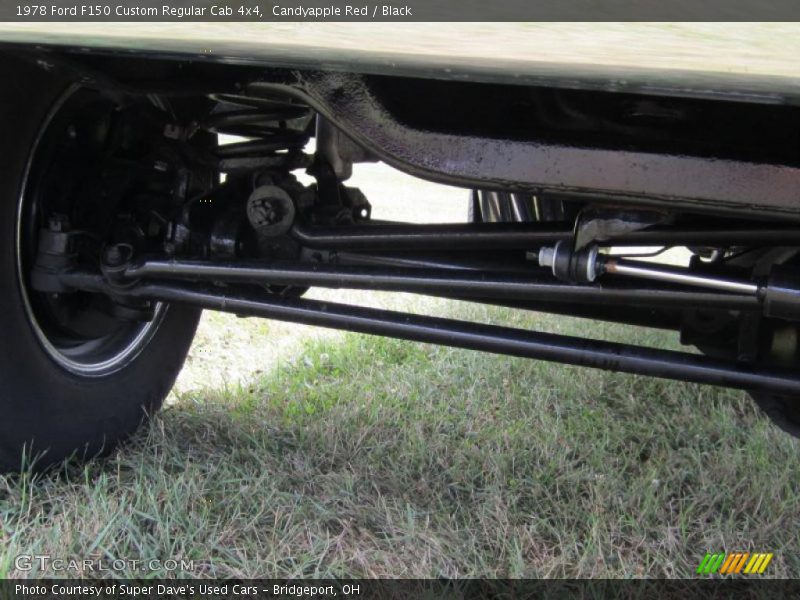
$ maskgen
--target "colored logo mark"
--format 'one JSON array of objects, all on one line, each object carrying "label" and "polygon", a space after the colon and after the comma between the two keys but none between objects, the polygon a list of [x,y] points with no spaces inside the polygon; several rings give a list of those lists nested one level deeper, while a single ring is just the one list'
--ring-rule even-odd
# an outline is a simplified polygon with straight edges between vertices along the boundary
[{"label": "colored logo mark", "polygon": [[707,553],[698,567],[696,573],[699,574],[763,574],[773,557],[773,553],[714,553],[716,554]]}]

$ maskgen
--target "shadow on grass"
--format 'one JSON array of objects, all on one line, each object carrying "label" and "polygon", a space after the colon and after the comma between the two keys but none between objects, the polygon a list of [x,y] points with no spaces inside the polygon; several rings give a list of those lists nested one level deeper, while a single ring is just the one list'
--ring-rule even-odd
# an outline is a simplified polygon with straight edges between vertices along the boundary
[{"label": "shadow on grass", "polygon": [[776,552],[771,575],[797,576],[800,502],[796,482],[797,445],[765,422],[741,393],[349,334],[343,341],[308,343],[300,358],[243,387],[186,393],[113,457],[25,487],[8,481],[0,497],[7,547],[82,555],[178,557],[193,561],[191,575],[252,577],[345,576],[433,577],[444,576],[689,577],[706,551],[754,550]]}]

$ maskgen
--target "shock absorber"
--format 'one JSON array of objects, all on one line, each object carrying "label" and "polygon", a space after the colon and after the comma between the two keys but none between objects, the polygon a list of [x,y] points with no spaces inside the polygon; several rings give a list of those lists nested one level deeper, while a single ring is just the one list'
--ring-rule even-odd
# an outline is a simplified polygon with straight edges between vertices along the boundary
[{"label": "shock absorber", "polygon": [[604,274],[653,280],[672,284],[711,289],[724,293],[734,293],[756,297],[762,303],[765,315],[790,320],[800,320],[800,277],[795,268],[779,265],[773,267],[765,281],[756,282],[743,279],[698,273],[689,269],[653,265],[600,254],[595,243],[577,251],[573,250],[571,243],[560,241],[553,247],[542,247],[538,253],[539,266],[550,268],[557,279],[574,283],[591,283]]},{"label": "shock absorber", "polygon": [[758,287],[755,283],[729,278],[694,273],[687,269],[663,267],[636,261],[627,260],[601,254],[597,245],[593,244],[575,252],[569,242],[561,241],[551,248],[546,247],[539,250],[538,259],[540,266],[550,267],[555,277],[565,281],[585,283],[593,282],[601,275],[608,274],[649,279],[663,282],[708,288],[720,291],[753,295],[757,293]]}]

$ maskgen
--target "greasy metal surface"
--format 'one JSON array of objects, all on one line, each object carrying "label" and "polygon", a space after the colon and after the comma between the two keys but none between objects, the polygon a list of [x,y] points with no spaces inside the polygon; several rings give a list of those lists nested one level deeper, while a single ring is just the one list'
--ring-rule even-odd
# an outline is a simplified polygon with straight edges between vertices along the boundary
[{"label": "greasy metal surface", "polygon": [[[575,226],[574,250],[580,250],[593,242],[605,242],[620,237],[624,238],[626,233],[631,233],[647,229],[659,224],[670,224],[675,217],[665,211],[643,211],[639,210],[629,211],[624,211],[616,207],[603,207],[589,206],[582,209]],[[706,244],[705,240],[700,244]]]},{"label": "greasy metal surface", "polygon": [[226,292],[212,288],[196,288],[178,285],[145,285],[117,290],[111,288],[97,275],[74,273],[64,276],[64,282],[78,289],[188,304],[208,309],[404,339],[614,371],[737,388],[800,395],[800,378],[793,372],[763,367],[749,367],[700,355],[606,342],[412,314],[309,300],[272,297],[264,293]]},{"label": "greasy metal surface", "polygon": [[[800,211],[800,168],[711,158],[568,146],[522,141],[488,139],[412,129],[396,121],[373,96],[362,77],[350,74],[307,73],[300,76],[300,85],[313,105],[339,125],[348,135],[397,168],[427,179],[477,187],[511,187],[581,194],[592,194],[677,208],[703,208],[710,211],[763,211],[789,215]],[[263,93],[274,91],[274,85],[264,84]],[[259,93],[259,83],[250,86],[251,93]]]},{"label": "greasy metal surface", "polygon": [[544,190],[607,197],[639,204],[646,203],[677,209],[762,213],[800,219],[800,168],[721,159],[480,138],[421,131],[402,126],[371,95],[359,73],[385,74],[466,81],[476,81],[709,98],[762,103],[800,103],[800,77],[793,71],[787,76],[692,71],[624,65],[556,63],[530,59],[501,60],[489,58],[465,60],[442,48],[441,54],[384,53],[366,48],[322,51],[312,44],[244,44],[232,39],[220,42],[206,53],[201,43],[188,38],[173,40],[168,38],[140,39],[103,35],[100,29],[89,39],[74,34],[0,29],[0,46],[5,39],[10,49],[30,48],[30,42],[42,42],[34,47],[43,52],[55,48],[82,56],[92,53],[258,66],[263,65],[306,70],[299,83],[308,99],[362,145],[399,169],[430,180],[466,186]]}]

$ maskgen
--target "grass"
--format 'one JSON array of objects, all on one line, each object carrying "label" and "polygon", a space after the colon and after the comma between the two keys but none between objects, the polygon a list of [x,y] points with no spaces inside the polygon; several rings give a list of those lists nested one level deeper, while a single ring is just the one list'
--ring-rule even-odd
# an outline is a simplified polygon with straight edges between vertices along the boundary
[{"label": "grass", "polygon": [[[188,362],[165,409],[112,457],[42,476],[0,477],[0,577],[37,576],[42,572],[16,570],[14,556],[45,553],[60,558],[149,559],[194,561],[187,571],[116,571],[117,576],[268,577],[690,577],[706,551],[774,551],[768,577],[800,577],[800,489],[798,485],[798,443],[773,427],[740,392],[377,338],[206,313]],[[313,293],[319,297],[666,347],[678,347],[674,335],[431,299],[337,291]],[[361,186],[381,198],[381,185],[402,197],[424,199],[406,205],[407,212],[432,201],[375,166],[376,171]],[[460,216],[464,208],[435,205],[437,215]],[[436,188],[439,201],[450,192]]]},{"label": "grass", "polygon": [[[769,425],[741,393],[357,335],[307,340],[294,356],[246,383],[185,393],[112,458],[42,477],[0,478],[0,576],[18,576],[12,558],[22,552],[66,557],[173,558],[195,561],[190,576],[245,577],[481,577],[689,577],[706,550],[763,550],[777,553],[769,574],[786,577],[800,575],[796,443]],[[545,317],[450,305],[458,315],[539,326]],[[579,320],[559,319],[550,327],[577,334],[583,326]],[[607,337],[626,338],[625,328],[605,327]],[[644,342],[668,341],[654,334]]]}]

